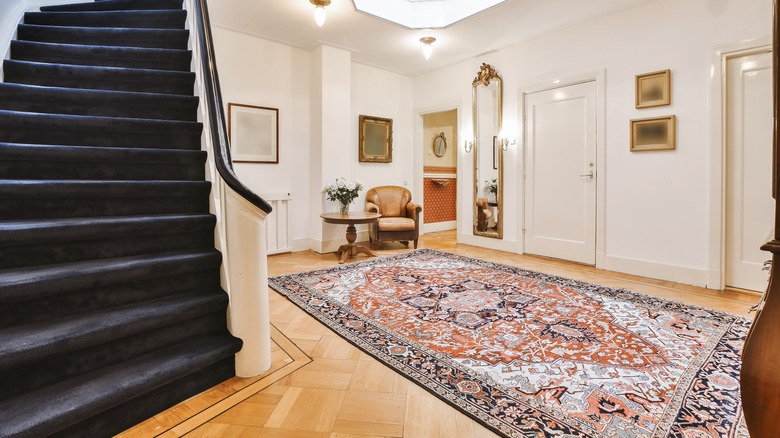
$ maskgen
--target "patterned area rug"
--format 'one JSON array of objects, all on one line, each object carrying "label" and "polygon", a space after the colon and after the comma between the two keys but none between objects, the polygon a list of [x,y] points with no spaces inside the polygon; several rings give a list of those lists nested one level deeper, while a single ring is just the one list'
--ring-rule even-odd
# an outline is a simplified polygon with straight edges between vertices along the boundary
[{"label": "patterned area rug", "polygon": [[269,279],[272,287],[349,341],[496,432],[511,437],[687,437],[748,437],[741,415],[739,380],[742,347],[751,322],[747,319],[717,311],[424,248],[393,256]]}]

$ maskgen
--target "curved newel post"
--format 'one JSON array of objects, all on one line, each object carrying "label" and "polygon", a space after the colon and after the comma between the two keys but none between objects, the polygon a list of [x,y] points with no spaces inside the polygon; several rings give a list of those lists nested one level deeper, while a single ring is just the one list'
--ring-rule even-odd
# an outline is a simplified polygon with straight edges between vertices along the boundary
[{"label": "curved newel post", "polygon": [[244,341],[243,348],[236,354],[236,374],[240,377],[251,377],[259,375],[269,369],[271,365],[270,318],[269,309],[266,252],[266,213],[251,204],[228,187],[225,191],[227,258],[230,262],[229,268],[230,300],[228,315],[228,322],[231,333]]},{"label": "curved newel post", "polygon": [[236,354],[236,375],[240,377],[254,377],[268,370],[271,364],[271,350],[267,271],[266,217],[272,210],[270,205],[240,181],[233,170],[227,135],[226,122],[220,89],[206,0],[188,0],[184,3],[189,12],[189,21],[192,40],[193,66],[197,74],[196,89],[200,98],[200,114],[204,127],[203,148],[208,151],[207,176],[212,183],[211,210],[218,220],[214,243],[223,254],[222,275],[222,285],[229,295],[228,326],[232,334],[243,341],[242,349]]}]

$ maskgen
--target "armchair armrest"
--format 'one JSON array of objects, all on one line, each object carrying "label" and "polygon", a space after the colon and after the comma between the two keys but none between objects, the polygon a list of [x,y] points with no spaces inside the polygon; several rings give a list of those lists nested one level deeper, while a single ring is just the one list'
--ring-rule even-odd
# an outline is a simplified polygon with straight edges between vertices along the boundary
[{"label": "armchair armrest", "polygon": [[368,213],[369,212],[379,213],[379,207],[375,204],[371,202],[367,201],[366,200],[365,209]]},{"label": "armchair armrest", "polygon": [[408,202],[406,208],[406,216],[407,218],[411,218],[417,221],[419,213],[422,211],[422,207],[412,202]]}]

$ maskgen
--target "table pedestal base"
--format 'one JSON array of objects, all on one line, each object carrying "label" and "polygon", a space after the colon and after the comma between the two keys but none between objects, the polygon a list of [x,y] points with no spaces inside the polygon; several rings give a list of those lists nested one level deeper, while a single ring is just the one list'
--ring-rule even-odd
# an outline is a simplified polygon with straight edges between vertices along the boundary
[{"label": "table pedestal base", "polygon": [[346,233],[346,237],[348,244],[340,246],[336,253],[340,258],[338,263],[343,264],[348,257],[355,256],[360,253],[365,254],[368,256],[375,256],[368,247],[356,244],[355,243],[357,236],[355,225],[348,225]]}]

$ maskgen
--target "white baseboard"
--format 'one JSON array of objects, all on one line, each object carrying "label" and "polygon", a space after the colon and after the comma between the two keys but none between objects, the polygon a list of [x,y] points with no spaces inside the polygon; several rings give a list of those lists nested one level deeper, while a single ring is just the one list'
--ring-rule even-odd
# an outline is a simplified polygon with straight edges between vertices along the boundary
[{"label": "white baseboard", "polygon": [[[343,237],[338,239],[323,241],[315,239],[309,239],[310,246],[307,248],[321,254],[334,252],[342,245],[347,244],[346,239]],[[368,242],[369,238],[369,231],[358,231],[356,242]]]},{"label": "white baseboard", "polygon": [[453,220],[454,221],[448,221],[432,223],[424,224],[422,226],[422,234],[434,232],[452,230],[457,228],[457,221]]},{"label": "white baseboard", "polygon": [[298,239],[292,239],[292,252],[298,252],[308,250],[312,248],[311,241],[314,239],[306,238],[302,238]]},{"label": "white baseboard", "polygon": [[708,270],[659,263],[607,255],[605,255],[603,269],[635,275],[680,283],[702,287],[706,287],[708,278]]},{"label": "white baseboard", "polygon": [[478,236],[461,232],[458,235],[458,243],[462,243],[506,252],[517,253],[517,242],[513,240],[503,239],[497,239],[486,237]]}]

